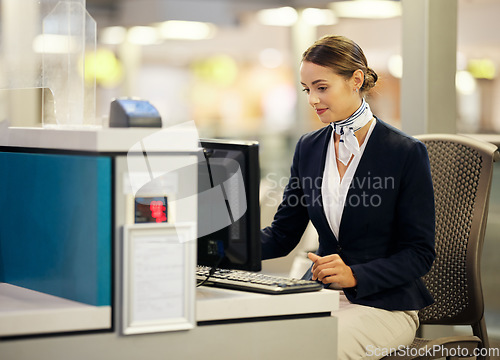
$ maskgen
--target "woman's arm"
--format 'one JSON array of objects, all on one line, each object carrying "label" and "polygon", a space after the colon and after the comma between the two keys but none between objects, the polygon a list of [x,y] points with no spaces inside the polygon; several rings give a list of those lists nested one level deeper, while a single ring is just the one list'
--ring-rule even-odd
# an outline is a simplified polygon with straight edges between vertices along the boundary
[{"label": "woman's arm", "polygon": [[271,225],[261,230],[262,256],[262,260],[285,256],[291,252],[300,241],[309,221],[307,209],[304,204],[303,198],[304,194],[301,187],[299,170],[301,138],[297,144],[292,162],[290,178],[288,183],[284,190],[282,201],[279,206]]},{"label": "woman's arm", "polygon": [[[361,263],[347,265],[342,257],[342,253],[318,257],[313,254],[309,255],[314,264],[312,270],[313,279],[318,279],[326,284],[333,283],[345,288],[345,292],[353,298],[359,298],[375,294],[379,292],[407,284],[424,275],[428,272],[435,257],[434,244],[435,226],[434,199],[429,160],[425,146],[420,142],[415,142],[409,150],[403,165],[401,180],[395,205],[392,233],[392,238],[387,238],[387,242],[396,240],[388,256]],[[357,290],[349,289],[355,286]]]}]

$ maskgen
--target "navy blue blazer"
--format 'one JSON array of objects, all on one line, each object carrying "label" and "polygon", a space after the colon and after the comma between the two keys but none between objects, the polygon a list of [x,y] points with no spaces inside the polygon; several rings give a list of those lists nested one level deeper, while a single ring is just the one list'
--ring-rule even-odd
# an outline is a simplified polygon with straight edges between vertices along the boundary
[{"label": "navy blue blazer", "polygon": [[[434,197],[428,155],[424,144],[376,118],[376,124],[369,138],[348,192],[337,239],[332,232],[323,209],[321,186],[328,144],[333,127],[329,126],[303,135],[297,144],[293,160],[289,182],[284,191],[283,199],[271,225],[261,231],[262,250],[263,260],[287,255],[299,242],[310,219],[319,234],[318,255],[339,254],[345,263],[351,267],[357,279],[357,288],[345,288],[344,292],[350,302],[390,310],[417,310],[431,304],[433,299],[420,278],[428,272],[435,258],[434,244],[435,222]],[[305,276],[311,278],[309,271]]]}]

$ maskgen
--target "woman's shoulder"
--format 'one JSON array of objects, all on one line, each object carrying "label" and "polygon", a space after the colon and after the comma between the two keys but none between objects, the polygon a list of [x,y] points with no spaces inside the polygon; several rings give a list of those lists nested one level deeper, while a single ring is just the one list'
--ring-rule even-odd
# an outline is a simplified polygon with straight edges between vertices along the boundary
[{"label": "woman's shoulder", "polygon": [[302,143],[310,145],[320,141],[322,142],[331,135],[331,133],[333,129],[330,124],[319,129],[311,131],[302,135],[299,140],[299,143]]},{"label": "woman's shoulder", "polygon": [[423,146],[422,142],[416,138],[407,134],[401,130],[387,123],[376,117],[377,124],[376,125],[373,132],[374,137],[385,145],[389,147],[394,147],[400,149],[408,149],[420,146]]}]

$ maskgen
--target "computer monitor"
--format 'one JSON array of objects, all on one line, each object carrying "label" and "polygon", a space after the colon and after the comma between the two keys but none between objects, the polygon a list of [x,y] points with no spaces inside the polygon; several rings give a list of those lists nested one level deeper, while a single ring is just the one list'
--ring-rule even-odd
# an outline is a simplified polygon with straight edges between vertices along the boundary
[{"label": "computer monitor", "polygon": [[221,268],[261,271],[260,215],[259,196],[260,170],[258,152],[258,142],[252,141],[201,139],[199,144],[203,149],[203,154],[198,167],[198,265],[215,266]]}]

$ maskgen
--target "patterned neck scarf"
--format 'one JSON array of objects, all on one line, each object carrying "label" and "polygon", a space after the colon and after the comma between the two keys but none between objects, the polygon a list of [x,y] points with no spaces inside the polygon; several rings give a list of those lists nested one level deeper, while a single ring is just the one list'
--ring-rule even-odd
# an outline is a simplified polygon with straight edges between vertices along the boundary
[{"label": "patterned neck scarf", "polygon": [[358,109],[348,118],[344,120],[331,123],[331,125],[336,133],[340,135],[339,150],[338,159],[345,165],[347,165],[352,155],[359,155],[360,151],[360,147],[355,135],[355,132],[367,124],[373,117],[373,115],[368,104],[363,98],[362,103]]}]

